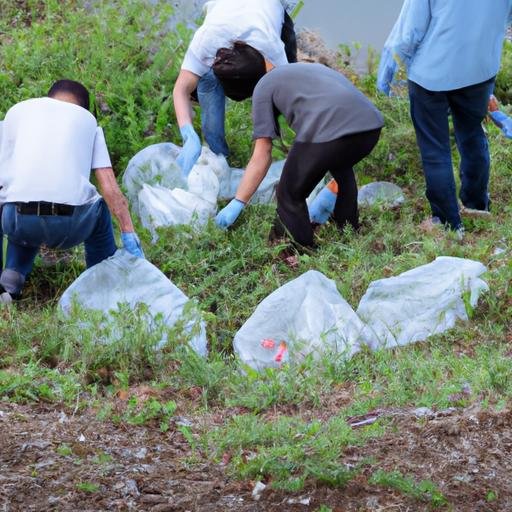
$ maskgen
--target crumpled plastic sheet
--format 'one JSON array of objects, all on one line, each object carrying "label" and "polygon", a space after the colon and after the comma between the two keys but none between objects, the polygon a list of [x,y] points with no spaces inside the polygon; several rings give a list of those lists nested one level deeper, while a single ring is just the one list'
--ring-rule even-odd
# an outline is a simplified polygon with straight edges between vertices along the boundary
[{"label": "crumpled plastic sheet", "polygon": [[380,181],[381,182],[373,182],[361,187],[358,192],[358,203],[360,207],[370,206],[378,204],[392,208],[396,208],[404,203],[405,199],[402,189],[398,186],[392,183]]},{"label": "crumpled plastic sheet", "polygon": [[475,308],[481,294],[489,289],[488,284],[479,277],[488,270],[482,263],[467,259],[452,257],[438,257],[432,263],[415,268],[395,277],[379,280],[372,283],[361,300],[357,312],[362,321],[368,325],[364,335],[366,343],[373,349],[388,348],[424,340],[430,336],[442,333],[453,327],[457,320],[468,321],[467,307]]},{"label": "crumpled plastic sheet", "polygon": [[358,341],[364,326],[350,306],[339,293],[334,282],[317,271],[311,270],[276,290],[259,304],[254,313],[244,324],[236,334],[234,340],[234,350],[243,363],[258,370],[268,367],[280,367],[284,362],[301,360],[308,354],[318,356],[328,350],[346,355],[350,357],[359,350]]},{"label": "crumpled plastic sheet", "polygon": [[468,321],[467,308],[475,308],[481,294],[488,290],[488,285],[479,277],[488,270],[481,262],[453,257],[439,257],[432,263],[413,269],[398,276],[373,282],[362,299],[356,313],[338,292],[334,282],[317,271],[310,271],[279,288],[262,301],[253,314],[235,335],[233,343],[235,351],[242,363],[258,370],[269,367],[278,367],[287,362],[300,362],[307,354],[340,353],[348,359],[364,345],[368,345],[372,350],[410,344],[444,332],[454,327],[457,320]]},{"label": "crumpled plastic sheet", "polygon": [[[200,356],[207,356],[207,341],[205,324],[197,307],[192,307],[184,318],[184,308],[190,299],[178,288],[157,268],[145,259],[137,258],[121,248],[111,257],[88,269],[77,278],[64,293],[59,302],[59,306],[65,315],[69,315],[75,302],[83,308],[108,313],[119,310],[119,304],[128,304],[132,310],[142,303],[147,306],[149,315],[146,319],[150,327],[156,325],[157,320],[171,328],[180,320],[184,320],[184,335],[190,337],[189,346]],[[168,340],[164,337],[159,344],[159,348],[163,347]],[[106,339],[105,343],[116,341]]]}]

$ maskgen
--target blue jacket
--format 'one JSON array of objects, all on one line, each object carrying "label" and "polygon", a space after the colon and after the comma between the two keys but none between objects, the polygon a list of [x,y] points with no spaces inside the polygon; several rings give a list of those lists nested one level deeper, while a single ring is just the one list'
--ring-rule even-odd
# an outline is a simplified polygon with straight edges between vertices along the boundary
[{"label": "blue jacket", "polygon": [[378,88],[384,92],[389,94],[389,86],[398,67],[397,59],[405,65],[410,80],[431,91],[448,91],[483,82],[495,76],[499,70],[503,42],[507,24],[512,20],[512,0],[405,0],[399,17],[386,42],[382,53],[378,76]]}]

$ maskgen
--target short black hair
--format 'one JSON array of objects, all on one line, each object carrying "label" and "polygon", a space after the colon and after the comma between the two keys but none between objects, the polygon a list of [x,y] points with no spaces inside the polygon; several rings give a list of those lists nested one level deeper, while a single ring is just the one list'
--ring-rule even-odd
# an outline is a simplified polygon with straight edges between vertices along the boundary
[{"label": "short black hair", "polygon": [[55,82],[50,88],[48,92],[48,97],[55,97],[59,93],[63,92],[68,93],[74,96],[78,102],[80,106],[89,111],[90,109],[90,97],[89,92],[86,87],[82,84],[78,82],[71,80],[66,79],[62,79]]},{"label": "short black hair", "polygon": [[252,96],[255,87],[258,82],[266,73],[266,66],[264,57],[261,53],[249,45],[243,42],[237,41],[232,48],[220,48],[217,52],[215,60],[212,68],[216,76],[223,87],[226,96],[235,101],[242,101]]}]

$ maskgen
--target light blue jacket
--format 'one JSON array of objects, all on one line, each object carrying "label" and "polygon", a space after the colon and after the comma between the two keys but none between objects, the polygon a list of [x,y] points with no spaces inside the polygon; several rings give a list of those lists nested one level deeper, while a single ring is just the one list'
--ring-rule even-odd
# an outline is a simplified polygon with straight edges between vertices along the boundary
[{"label": "light blue jacket", "polygon": [[503,42],[507,24],[512,20],[512,0],[405,0],[400,15],[385,44],[380,63],[377,86],[382,91],[389,95],[389,88],[398,67],[396,57],[405,65],[410,80],[431,91],[448,91],[483,82],[495,76],[499,70]]}]

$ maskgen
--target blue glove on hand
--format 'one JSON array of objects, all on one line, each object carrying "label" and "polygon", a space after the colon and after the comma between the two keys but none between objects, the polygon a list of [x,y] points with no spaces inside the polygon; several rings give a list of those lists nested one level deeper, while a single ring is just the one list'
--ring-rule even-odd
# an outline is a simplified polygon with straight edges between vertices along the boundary
[{"label": "blue glove on hand", "polygon": [[333,213],[337,197],[337,195],[326,186],[319,193],[314,199],[309,206],[309,213],[311,222],[318,224],[323,224],[327,222],[329,218]]},{"label": "blue glove on hand", "polygon": [[133,232],[121,232],[121,237],[123,248],[131,254],[137,257],[141,258],[145,258],[141,245],[140,241],[137,235]]},{"label": "blue glove on hand", "polygon": [[504,113],[498,110],[497,111],[489,112],[489,114],[495,124],[501,129],[503,134],[508,138],[512,138],[512,119]]},{"label": "blue glove on hand", "polygon": [[388,96],[390,95],[391,85],[393,82],[394,76],[398,69],[398,64],[394,58],[393,55],[389,49],[384,48],[382,52],[379,67],[377,79],[377,88],[382,92]]},{"label": "blue glove on hand", "polygon": [[190,123],[181,127],[180,130],[183,140],[183,147],[177,159],[177,162],[180,166],[182,170],[182,175],[186,180],[192,168],[196,163],[201,153],[201,142],[199,137]]},{"label": "blue glove on hand", "polygon": [[235,222],[245,206],[245,203],[235,198],[225,207],[218,213],[215,219],[217,226],[223,229],[227,229],[229,227]]}]

